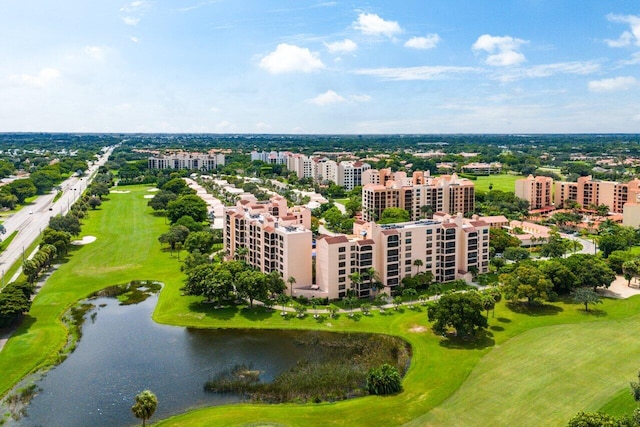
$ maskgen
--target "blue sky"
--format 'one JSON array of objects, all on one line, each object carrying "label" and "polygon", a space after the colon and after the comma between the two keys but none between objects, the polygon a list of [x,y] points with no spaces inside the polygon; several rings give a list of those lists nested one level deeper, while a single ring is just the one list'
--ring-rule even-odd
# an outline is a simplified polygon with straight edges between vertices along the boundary
[{"label": "blue sky", "polygon": [[138,0],[123,2],[108,0],[0,0],[0,131],[286,133],[556,133],[640,132],[640,3],[633,1],[571,0],[434,0],[398,1]]}]

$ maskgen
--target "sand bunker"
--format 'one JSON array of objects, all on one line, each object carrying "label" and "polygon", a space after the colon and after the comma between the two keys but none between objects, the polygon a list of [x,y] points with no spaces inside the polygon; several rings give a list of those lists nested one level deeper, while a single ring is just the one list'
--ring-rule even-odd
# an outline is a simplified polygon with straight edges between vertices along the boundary
[{"label": "sand bunker", "polygon": [[421,333],[426,331],[426,328],[423,326],[419,326],[417,325],[409,329],[410,332],[417,333]]},{"label": "sand bunker", "polygon": [[156,192],[160,190],[157,188],[152,188],[147,190],[147,191],[152,192]]},{"label": "sand bunker", "polygon": [[131,192],[128,190],[124,191],[120,190],[114,190],[110,191],[110,193],[121,194],[126,194]]},{"label": "sand bunker", "polygon": [[144,195],[143,197],[146,199],[151,199],[155,197],[154,195]]},{"label": "sand bunker", "polygon": [[91,243],[92,243],[98,239],[94,236],[85,236],[80,240],[75,240],[71,242],[71,244],[76,245],[85,245]]}]

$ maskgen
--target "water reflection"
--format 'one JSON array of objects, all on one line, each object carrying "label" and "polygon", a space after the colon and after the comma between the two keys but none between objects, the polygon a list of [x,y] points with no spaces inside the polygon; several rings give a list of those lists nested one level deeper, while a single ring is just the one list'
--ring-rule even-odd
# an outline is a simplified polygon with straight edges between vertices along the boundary
[{"label": "water reflection", "polygon": [[294,338],[306,332],[235,330],[202,330],[160,325],[151,320],[151,313],[157,301],[157,296],[152,296],[142,303],[131,306],[120,306],[116,299],[100,298],[92,301],[98,314],[93,323],[89,312],[83,330],[83,336],[75,351],[60,365],[49,371],[38,385],[43,389],[27,408],[28,417],[8,425],[31,426],[117,426],[137,424],[130,410],[135,395],[143,389],[151,389],[160,401],[153,421],[200,406],[239,402],[241,397],[204,392],[203,385],[209,379],[239,363],[263,372],[260,379],[268,381],[295,364],[297,360],[307,357],[312,358],[314,350],[297,345]]}]

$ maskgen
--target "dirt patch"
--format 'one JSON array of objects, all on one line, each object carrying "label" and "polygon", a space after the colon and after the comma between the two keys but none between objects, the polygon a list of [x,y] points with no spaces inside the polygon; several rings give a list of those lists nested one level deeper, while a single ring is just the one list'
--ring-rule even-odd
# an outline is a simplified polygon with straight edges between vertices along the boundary
[{"label": "dirt patch", "polygon": [[75,240],[71,242],[71,244],[76,245],[84,245],[95,242],[98,239],[94,236],[85,236],[80,240]]},{"label": "dirt patch", "polygon": [[417,325],[415,325],[409,329],[409,332],[416,333],[422,333],[426,331],[427,330],[426,327]]}]

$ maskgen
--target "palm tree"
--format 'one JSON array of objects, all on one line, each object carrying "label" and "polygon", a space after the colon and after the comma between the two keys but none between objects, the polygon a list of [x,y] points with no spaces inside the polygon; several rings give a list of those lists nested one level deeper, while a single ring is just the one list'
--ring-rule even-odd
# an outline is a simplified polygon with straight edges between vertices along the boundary
[{"label": "palm tree", "polygon": [[234,258],[237,260],[244,261],[242,262],[246,263],[246,258],[248,254],[248,248],[243,246],[238,246],[235,251]]},{"label": "palm tree", "polygon": [[287,279],[287,281],[290,286],[290,296],[293,297],[293,286],[296,282],[296,281],[295,277],[291,276]]},{"label": "palm tree", "polygon": [[149,390],[144,390],[135,397],[135,404],[131,408],[133,413],[136,418],[142,419],[142,426],[144,427],[146,424],[146,420],[150,419],[154,413],[157,407],[158,403],[157,396]]},{"label": "palm tree", "polygon": [[359,297],[360,284],[361,285],[362,283],[362,278],[360,274],[361,273],[355,272],[349,275],[349,279],[351,280],[351,291],[356,290]]},{"label": "palm tree", "polygon": [[289,299],[285,294],[279,294],[277,298],[277,302],[282,306],[282,310],[281,315],[284,316],[286,315],[285,307]]},{"label": "palm tree", "polygon": [[367,269],[367,276],[369,280],[369,288],[373,290],[373,283],[379,279],[378,275],[374,267],[371,267]]},{"label": "palm tree", "polygon": [[413,305],[413,298],[417,295],[417,291],[415,289],[411,288],[408,288],[403,291],[403,296],[408,298],[409,300],[409,305],[412,309]]},{"label": "palm tree", "polygon": [[320,299],[313,297],[310,302],[314,311],[314,313],[313,317],[317,319],[319,316],[317,312],[316,311],[317,306],[321,303]]},{"label": "palm tree", "polygon": [[424,264],[422,260],[420,259],[415,259],[413,262],[413,266],[416,266],[418,271],[417,272],[416,274],[420,274],[420,266],[421,268]]},{"label": "palm tree", "polygon": [[348,315],[351,317],[353,317],[353,308],[356,303],[357,303],[358,299],[355,297],[351,296],[344,299],[345,304],[347,304],[350,308],[351,313]]}]

